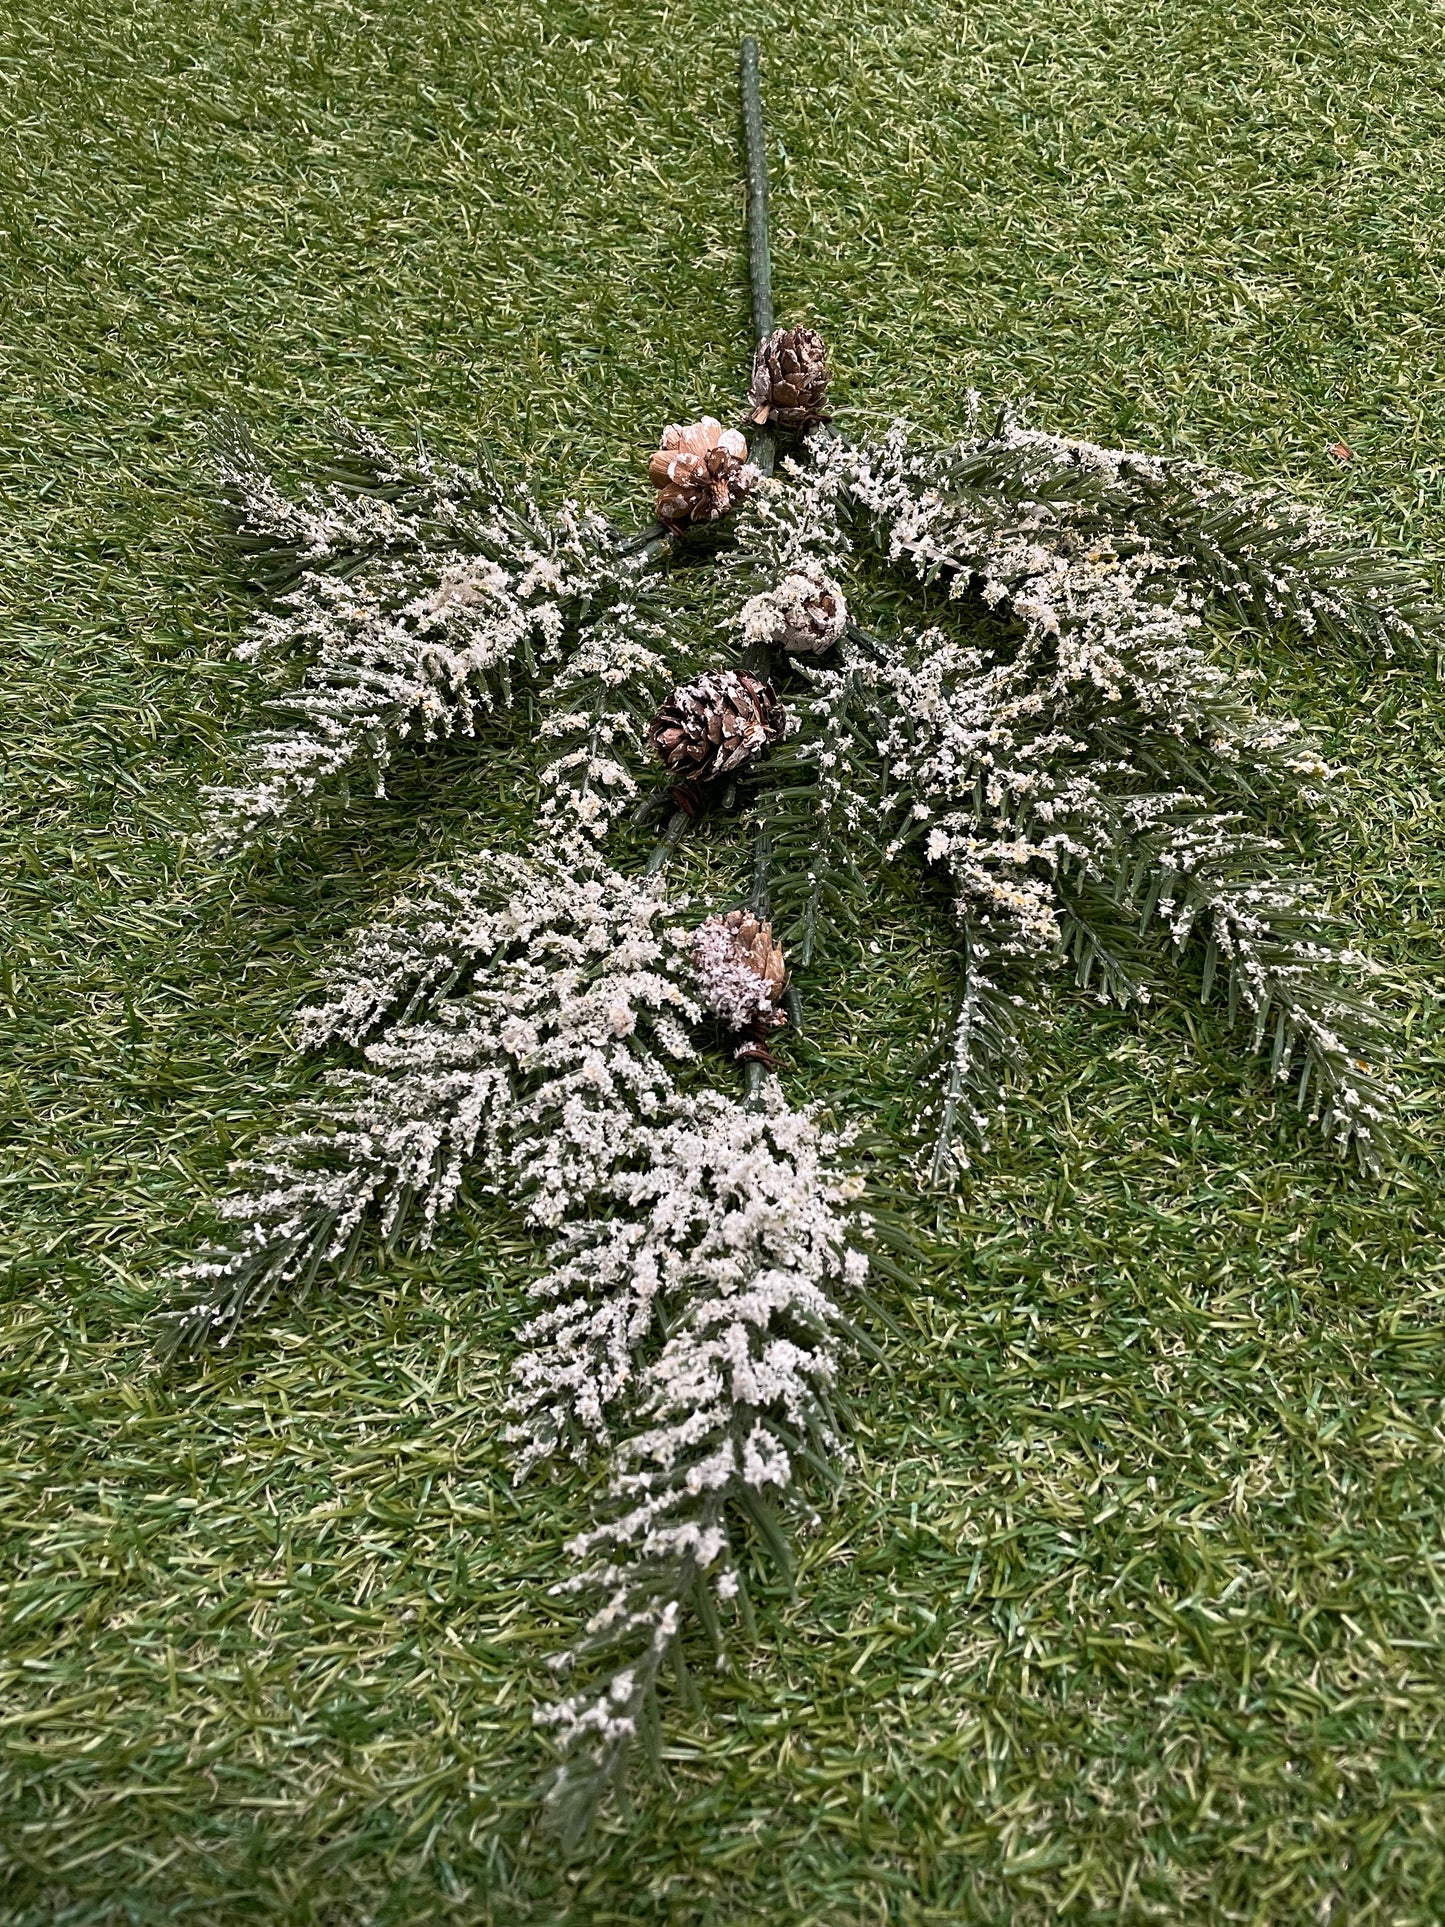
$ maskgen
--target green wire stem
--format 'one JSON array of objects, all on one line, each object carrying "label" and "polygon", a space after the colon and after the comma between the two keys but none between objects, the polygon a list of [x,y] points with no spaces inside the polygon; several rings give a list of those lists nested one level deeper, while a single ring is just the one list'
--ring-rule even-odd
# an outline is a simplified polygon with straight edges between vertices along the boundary
[{"label": "green wire stem", "polygon": [[[768,920],[770,899],[768,871],[771,852],[771,839],[765,823],[758,823],[754,837],[753,881],[747,907],[761,920]],[[745,1062],[745,1100],[749,1107],[759,1105],[767,1068],[754,1058]]]},{"label": "green wire stem", "polygon": [[774,324],[768,220],[768,178],[765,136],[761,97],[758,42],[751,34],[742,40],[740,61],[742,98],[746,145],[747,187],[747,225],[755,342],[764,340],[773,332]]},{"label": "green wire stem", "polygon": [[644,872],[645,876],[650,877],[660,872],[689,828],[692,820],[686,812],[679,808],[672,815],[663,833],[652,850]]},{"label": "green wire stem", "polygon": [[[741,41],[740,74],[746,153],[747,221],[749,267],[755,344],[768,340],[774,328],[769,229],[766,141],[761,96],[759,43],[751,34]],[[760,917],[766,919],[769,905],[768,871],[770,839],[765,825],[759,825],[755,836],[753,885],[748,906]],[[662,868],[688,827],[688,818],[678,810],[652,852],[646,871],[650,876]],[[767,428],[754,432],[751,457],[764,474],[771,474],[774,461],[774,438]],[[746,1102],[758,1104],[767,1070],[756,1059],[745,1062]],[[771,653],[765,645],[748,650],[743,665],[765,679],[771,671]],[[790,986],[788,1002],[795,1024],[800,1024],[801,1010],[795,990]],[[649,531],[636,540],[640,547],[653,532]]]},{"label": "green wire stem", "polygon": [[[747,223],[754,344],[765,342],[774,329],[769,232],[767,151],[762,108],[758,40],[750,35],[741,40],[740,75],[746,149]],[[763,427],[754,434],[751,451],[753,461],[764,474],[773,473],[774,443],[772,432]]]}]

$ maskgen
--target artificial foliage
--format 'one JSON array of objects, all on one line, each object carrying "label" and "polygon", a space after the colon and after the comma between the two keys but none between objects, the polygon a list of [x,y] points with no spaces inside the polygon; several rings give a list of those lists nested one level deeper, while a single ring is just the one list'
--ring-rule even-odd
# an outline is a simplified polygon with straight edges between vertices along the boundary
[{"label": "artificial foliage", "polygon": [[[469,1180],[516,1209],[547,1252],[515,1363],[508,1425],[519,1477],[602,1454],[609,1477],[554,1589],[590,1602],[581,1641],[557,1656],[558,1694],[537,1716],[559,1750],[548,1806],[570,1838],[582,1832],[650,1723],[690,1615],[708,1629],[722,1664],[750,1614],[739,1551],[746,1541],[785,1568],[814,1483],[847,1470],[839,1375],[866,1338],[854,1314],[890,1226],[867,1194],[868,1159],[848,1121],[789,1106],[777,1073],[815,955],[868,923],[883,867],[915,862],[948,896],[957,929],[958,998],[942,1019],[928,1148],[896,1147],[940,1184],[980,1151],[1011,1077],[1024,1071],[1047,977],[1066,973],[1107,1004],[1140,1004],[1181,963],[1328,1138],[1372,1170],[1390,1157],[1393,1101],[1386,1022],[1368,998],[1369,960],[1338,940],[1271,825],[1290,812],[1327,812],[1337,775],[1295,727],[1267,716],[1211,647],[1216,627],[1285,628],[1322,650],[1353,636],[1384,652],[1416,648],[1429,616],[1410,572],[1282,496],[1197,465],[1042,433],[966,395],[956,444],[921,446],[902,425],[873,442],[828,421],[825,350],[815,330],[772,328],[756,76],[745,55],[756,358],[739,430],[712,418],[666,428],[649,468],[657,522],[634,536],[572,503],[552,513],[499,477],[351,435],[328,477],[289,494],[244,444],[224,467],[234,538],[267,601],[244,651],[277,667],[270,722],[210,799],[215,840],[228,850],[299,829],[325,801],[439,735],[471,735],[498,708],[529,716],[536,745],[536,840],[525,853],[479,848],[358,937],[299,1030],[302,1048],[350,1053],[306,1124],[259,1153],[225,1213],[231,1236],[192,1265],[169,1323],[171,1348],[224,1342],[280,1294],[298,1300],[434,1226]],[[746,905],[694,904],[668,894],[667,856],[701,815],[749,838],[755,883]],[[911,590],[919,622],[867,624],[868,585],[882,569]]]}]

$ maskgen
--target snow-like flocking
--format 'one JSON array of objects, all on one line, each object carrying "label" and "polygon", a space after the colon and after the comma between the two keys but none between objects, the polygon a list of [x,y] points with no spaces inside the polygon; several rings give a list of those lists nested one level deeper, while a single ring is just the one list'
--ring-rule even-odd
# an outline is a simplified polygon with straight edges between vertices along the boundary
[{"label": "snow-like flocking", "polygon": [[[869,1227],[837,1142],[767,1078],[755,1103],[710,1086],[694,1033],[703,1007],[740,1024],[759,1016],[759,978],[733,981],[724,951],[693,947],[698,914],[629,872],[624,827],[657,788],[646,723],[675,684],[772,647],[789,652],[794,733],[742,776],[792,974],[874,894],[884,866],[915,859],[947,886],[959,929],[958,997],[945,1030],[934,1174],[940,1179],[986,1131],[1052,972],[1116,1003],[1143,1003],[1171,955],[1222,996],[1325,1132],[1373,1165],[1386,1153],[1391,1101],[1381,1018],[1353,981],[1369,973],[1262,818],[1329,810],[1337,776],[1293,726],[1260,717],[1218,644],[1225,625],[1284,626],[1319,646],[1361,636],[1377,651],[1413,648],[1425,619],[1416,583],[1384,555],[1348,544],[1317,514],[1209,470],[1040,434],[1006,418],[985,430],[974,411],[969,436],[947,451],[920,450],[901,429],[870,446],[818,429],[778,476],[751,489],[710,569],[711,606],[661,542],[629,541],[573,506],[550,516],[485,473],[399,457],[359,436],[329,484],[290,499],[244,451],[228,467],[237,538],[273,599],[243,649],[276,664],[275,727],[256,738],[246,769],[211,793],[217,842],[232,849],[315,808],[359,770],[375,782],[404,744],[461,732],[525,699],[539,749],[534,850],[479,855],[400,903],[358,939],[300,1029],[304,1046],[351,1051],[310,1125],[261,1150],[225,1211],[229,1240],[192,1266],[172,1328],[175,1342],[224,1341],[281,1294],[293,1301],[409,1232],[426,1238],[468,1182],[522,1214],[547,1254],[515,1365],[509,1418],[519,1477],[562,1453],[608,1455],[606,1504],[571,1543],[576,1569],[556,1589],[593,1601],[559,1701],[541,1715],[561,1744],[557,1809],[582,1825],[651,1706],[660,1667],[694,1608],[710,1626],[742,1592],[739,1527],[779,1543],[773,1503],[839,1441],[830,1400]],[[872,634],[858,623],[871,569],[912,587],[926,606],[923,626]]]}]

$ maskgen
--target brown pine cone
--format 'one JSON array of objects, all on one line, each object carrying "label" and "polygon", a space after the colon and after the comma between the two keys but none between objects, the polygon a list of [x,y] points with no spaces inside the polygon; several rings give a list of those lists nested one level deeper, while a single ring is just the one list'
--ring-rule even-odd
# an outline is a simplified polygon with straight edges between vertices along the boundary
[{"label": "brown pine cone", "polygon": [[747,442],[737,430],[724,430],[714,418],[704,417],[696,424],[666,426],[659,448],[650,459],[648,476],[657,490],[656,513],[659,521],[674,534],[726,514],[757,477],[757,470],[747,462]]},{"label": "brown pine cone", "polygon": [[708,671],[674,690],[649,724],[649,740],[675,784],[704,783],[737,770],[783,734],[786,718],[771,684],[745,671]]},{"label": "brown pine cone", "polygon": [[810,328],[777,329],[756,349],[748,399],[751,420],[758,425],[772,424],[795,428],[813,425],[825,418],[828,372],[825,344],[820,334]]},{"label": "brown pine cone", "polygon": [[749,910],[735,910],[708,918],[695,933],[692,958],[703,1005],[733,1029],[747,1034],[735,1054],[740,1058],[751,1057],[772,1065],[765,1038],[788,1020],[781,1006],[787,982],[783,953],[768,923]]}]

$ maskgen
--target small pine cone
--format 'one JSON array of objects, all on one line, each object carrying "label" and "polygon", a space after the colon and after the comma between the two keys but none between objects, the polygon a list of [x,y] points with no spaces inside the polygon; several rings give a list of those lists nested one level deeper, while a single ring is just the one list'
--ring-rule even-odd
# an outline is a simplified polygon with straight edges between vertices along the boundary
[{"label": "small pine cone", "polygon": [[703,783],[736,771],[784,733],[786,717],[771,685],[746,671],[709,671],[676,688],[649,723],[649,739],[671,778],[678,784]]},{"label": "small pine cone", "polygon": [[784,577],[774,589],[752,598],[743,605],[740,616],[744,639],[749,642],[779,643],[787,653],[798,655],[821,655],[841,639],[849,618],[843,590],[818,564],[809,562],[796,573]]},{"label": "small pine cone", "polygon": [[665,427],[660,446],[650,459],[649,476],[657,491],[656,513],[659,521],[674,534],[725,515],[757,479],[758,470],[747,461],[747,442],[737,430],[724,430],[716,419],[704,416],[698,423]]},{"label": "small pine cone", "polygon": [[738,1056],[754,1056],[771,1064],[765,1041],[767,1034],[788,1021],[781,1005],[787,982],[782,950],[769,924],[748,909],[708,917],[695,934],[692,957],[703,1005],[733,1029],[747,1034]]},{"label": "small pine cone", "polygon": [[775,424],[784,427],[807,427],[825,419],[826,397],[829,374],[823,337],[811,328],[777,329],[756,349],[749,393],[749,419],[758,425]]}]

